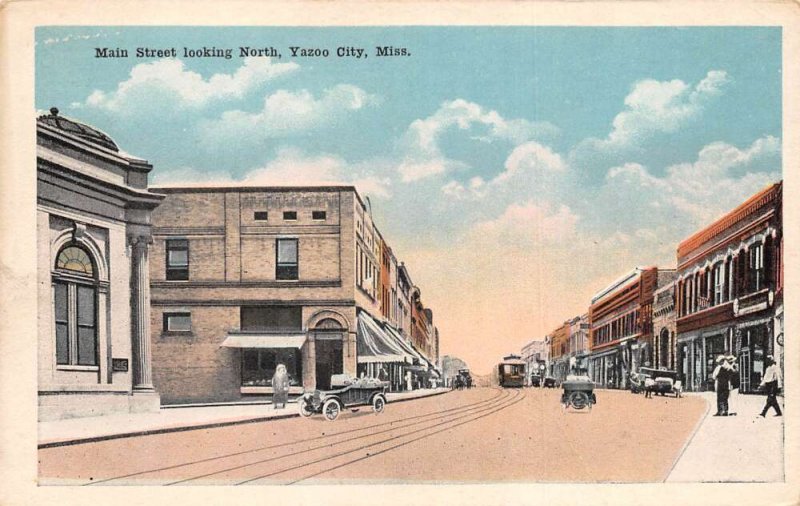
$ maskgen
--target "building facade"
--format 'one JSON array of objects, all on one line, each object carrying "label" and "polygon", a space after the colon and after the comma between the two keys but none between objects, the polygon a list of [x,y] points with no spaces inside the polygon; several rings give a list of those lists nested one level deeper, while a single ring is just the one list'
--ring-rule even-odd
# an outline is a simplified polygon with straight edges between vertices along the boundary
[{"label": "building facade", "polygon": [[[647,267],[634,269],[599,292],[592,298],[589,310],[591,362],[590,367],[591,377],[598,385],[609,388],[628,388],[630,374],[638,369],[640,359],[648,356],[647,341],[639,339],[652,334],[652,312],[653,294],[659,284],[659,269],[655,267]],[[662,275],[674,275],[674,270],[666,270]]]},{"label": "building facade", "polygon": [[285,364],[290,377],[290,395],[310,389],[331,387],[331,376],[341,374],[374,376],[389,381],[394,389],[404,388],[404,366],[418,366],[425,360],[409,347],[385,315],[385,285],[381,270],[387,248],[372,221],[369,211],[353,186],[322,187],[260,187],[159,188],[166,198],[153,217],[155,239],[151,267],[153,306],[152,317],[154,380],[165,403],[226,402],[272,393],[271,379],[278,364]]},{"label": "building facade", "polygon": [[782,223],[782,182],[764,189],[724,216],[680,243],[677,250],[678,274],[676,289],[677,330],[678,335],[677,368],[688,390],[713,390],[712,374],[716,357],[722,354],[734,354],[738,360],[741,392],[752,392],[756,390],[763,374],[765,357],[772,354],[781,365],[783,354],[783,246]]},{"label": "building facade", "polygon": [[675,370],[675,362],[677,339],[675,305],[675,283],[673,279],[657,289],[654,295],[652,323],[653,333],[653,352],[651,365],[657,368]]},{"label": "building facade", "polygon": [[570,326],[569,322],[565,322],[550,334],[550,375],[559,381],[563,381],[570,372],[570,363],[569,344]]},{"label": "building facade", "polygon": [[569,361],[569,372],[572,374],[584,375],[588,374],[589,366],[589,362],[588,358],[589,352],[589,322],[588,313],[573,318],[568,322],[569,328],[569,343],[568,347]]},{"label": "building facade", "polygon": [[547,365],[549,361],[549,344],[544,339],[540,340],[532,340],[522,347],[521,354],[522,359],[526,364],[526,370],[529,376],[528,381],[530,381],[530,376],[535,375],[542,376],[546,374],[547,369]]},{"label": "building facade", "polygon": [[37,202],[38,348],[38,416],[41,421],[114,413],[158,411],[160,404],[151,376],[149,269],[151,234],[150,215],[164,198],[147,190],[148,175],[152,168],[146,161],[121,153],[114,141],[100,131],[62,116],[55,107],[37,119]]}]

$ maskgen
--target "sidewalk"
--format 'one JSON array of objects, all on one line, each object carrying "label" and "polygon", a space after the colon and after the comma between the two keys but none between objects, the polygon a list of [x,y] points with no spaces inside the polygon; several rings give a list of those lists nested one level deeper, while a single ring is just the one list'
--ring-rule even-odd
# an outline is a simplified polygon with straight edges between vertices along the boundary
[{"label": "sidewalk", "polygon": [[[70,419],[38,423],[38,449],[120,438],[189,430],[203,429],[228,425],[257,422],[295,417],[299,416],[296,400],[290,400],[285,409],[274,410],[270,404],[211,405],[186,407],[163,407],[156,413],[122,414]],[[407,392],[387,393],[387,403],[398,402],[446,393],[449,389],[440,388],[436,389],[424,389]]]},{"label": "sidewalk", "polygon": [[[709,404],[709,408],[697,431],[688,443],[668,477],[666,482],[784,482],[784,428],[783,417],[775,417],[772,409],[764,419],[758,416],[767,398],[763,395],[739,395],[737,399],[732,399],[731,409],[738,416],[718,417],[711,416],[716,412],[716,397],[714,391],[695,394],[687,393],[683,395],[698,395],[704,397]],[[779,396],[779,402],[783,410],[783,398]]]}]

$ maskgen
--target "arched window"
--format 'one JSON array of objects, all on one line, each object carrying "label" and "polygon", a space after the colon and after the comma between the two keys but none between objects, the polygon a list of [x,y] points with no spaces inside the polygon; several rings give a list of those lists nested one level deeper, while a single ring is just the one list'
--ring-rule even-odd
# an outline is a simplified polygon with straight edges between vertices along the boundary
[{"label": "arched window", "polygon": [[81,246],[70,244],[61,249],[57,255],[55,269],[53,275],[55,330],[56,336],[56,365],[97,366],[97,285],[95,265],[89,253]]}]

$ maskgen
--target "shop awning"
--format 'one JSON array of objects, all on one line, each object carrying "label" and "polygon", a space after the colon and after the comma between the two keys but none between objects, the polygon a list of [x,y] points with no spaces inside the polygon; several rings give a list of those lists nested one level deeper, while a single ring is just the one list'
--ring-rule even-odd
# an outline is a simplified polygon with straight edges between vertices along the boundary
[{"label": "shop awning", "polygon": [[358,316],[357,335],[357,363],[377,363],[400,362],[413,363],[413,357],[406,352],[392,336],[385,331],[381,325],[365,312],[361,312]]},{"label": "shop awning", "polygon": [[412,357],[412,363],[424,363],[424,358],[418,353],[414,347],[406,342],[404,337],[392,327],[388,325],[384,327],[387,332],[388,333],[393,336],[393,337],[397,343],[406,353]]},{"label": "shop awning", "polygon": [[305,334],[249,334],[229,334],[227,338],[221,343],[220,347],[245,348],[301,348],[305,342],[306,338]]}]

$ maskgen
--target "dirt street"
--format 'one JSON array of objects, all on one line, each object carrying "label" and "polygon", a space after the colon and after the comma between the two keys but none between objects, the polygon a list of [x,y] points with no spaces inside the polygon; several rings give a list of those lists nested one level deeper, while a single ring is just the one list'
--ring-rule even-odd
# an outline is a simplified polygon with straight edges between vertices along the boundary
[{"label": "dirt street", "polygon": [[563,412],[559,403],[560,390],[523,389],[509,390],[481,388],[388,405],[380,416],[363,406],[357,413],[345,412],[333,423],[318,415],[307,419],[296,418],[266,422],[121,439],[39,450],[41,484],[137,484],[160,485],[359,483],[372,482],[606,482],[625,481],[646,482],[663,481],[706,407],[699,397],[649,399],[626,392],[597,390],[598,403],[591,412]]}]

